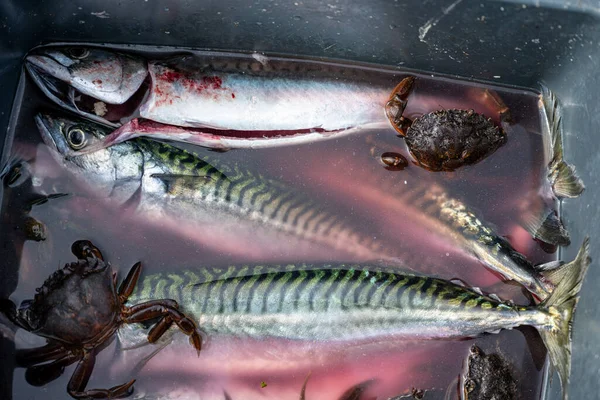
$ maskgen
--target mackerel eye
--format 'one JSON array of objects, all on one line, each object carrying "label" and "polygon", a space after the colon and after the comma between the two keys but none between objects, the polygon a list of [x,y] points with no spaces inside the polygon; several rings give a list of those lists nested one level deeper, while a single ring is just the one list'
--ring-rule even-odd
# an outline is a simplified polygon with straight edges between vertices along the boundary
[{"label": "mackerel eye", "polygon": [[80,47],[72,47],[74,48],[70,48],[67,50],[69,55],[74,58],[79,60],[82,59],[86,58],[90,53],[88,49]]},{"label": "mackerel eye", "polygon": [[87,145],[87,137],[84,131],[78,128],[70,128],[67,134],[67,140],[70,146],[75,150],[81,149]]}]

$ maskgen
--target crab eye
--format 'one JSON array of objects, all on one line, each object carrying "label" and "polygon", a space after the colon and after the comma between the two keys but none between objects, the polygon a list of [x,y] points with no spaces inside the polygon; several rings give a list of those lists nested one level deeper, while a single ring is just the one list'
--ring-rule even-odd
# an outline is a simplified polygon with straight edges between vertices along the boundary
[{"label": "crab eye", "polygon": [[79,128],[72,128],[68,130],[67,137],[68,142],[71,147],[76,150],[83,149],[81,148],[85,147],[88,141],[85,132]]},{"label": "crab eye", "polygon": [[88,49],[80,47],[74,47],[68,49],[68,52],[70,56],[76,59],[83,59],[87,57],[90,53]]}]

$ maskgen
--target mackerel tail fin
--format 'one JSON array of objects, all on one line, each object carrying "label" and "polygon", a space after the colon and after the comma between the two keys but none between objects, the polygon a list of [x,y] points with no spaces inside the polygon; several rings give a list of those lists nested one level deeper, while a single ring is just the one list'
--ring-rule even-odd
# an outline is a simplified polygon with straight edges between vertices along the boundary
[{"label": "mackerel tail fin", "polygon": [[561,113],[561,108],[554,94],[549,88],[542,86],[542,101],[548,121],[550,136],[550,152],[552,157],[549,166],[548,177],[554,193],[557,197],[562,198],[566,197],[571,198],[577,197],[584,191],[585,187],[582,181],[577,174],[575,168],[563,160],[563,153]]},{"label": "mackerel tail fin", "polygon": [[544,205],[544,209],[538,213],[530,209],[523,215],[522,222],[523,227],[531,234],[533,238],[552,245],[567,246],[570,244],[570,235],[567,229],[565,228],[556,211]]},{"label": "mackerel tail fin", "polygon": [[563,266],[568,272],[558,284],[551,295],[538,306],[551,315],[553,327],[549,329],[539,329],[540,334],[548,350],[552,364],[557,369],[563,389],[563,399],[567,400],[567,390],[571,366],[571,339],[573,318],[583,280],[591,261],[589,254],[589,238],[586,238],[581,247],[575,260]]},{"label": "mackerel tail fin", "polygon": [[581,195],[585,189],[585,186],[577,174],[574,166],[567,163],[563,160],[553,159],[549,168],[549,178],[554,194],[559,198],[575,198]]}]

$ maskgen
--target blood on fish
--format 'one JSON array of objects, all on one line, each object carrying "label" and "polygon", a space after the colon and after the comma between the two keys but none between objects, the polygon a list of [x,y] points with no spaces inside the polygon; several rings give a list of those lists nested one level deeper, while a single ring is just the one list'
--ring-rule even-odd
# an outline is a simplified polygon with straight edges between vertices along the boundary
[{"label": "blood on fish", "polygon": [[175,82],[175,81],[183,79],[183,78],[182,74],[176,71],[171,70],[167,70],[162,73],[159,77],[160,79],[168,82],[171,83]]},{"label": "blood on fish", "polygon": [[207,76],[202,78],[203,83],[207,85],[210,85],[212,89],[223,89],[222,86],[222,80],[220,77],[216,76]]},{"label": "blood on fish", "polygon": [[221,90],[227,89],[222,86],[222,79],[218,76],[203,76],[200,81],[187,77],[186,74],[172,70],[167,70],[158,75],[159,80],[169,83],[173,83],[177,81],[187,89],[195,90],[199,92],[206,90]]},{"label": "blood on fish", "polygon": [[235,98],[235,94],[233,93],[231,93],[232,98]]},{"label": "blood on fish", "polygon": [[161,88],[159,84],[154,87],[154,93],[155,93],[157,97],[156,101],[157,105],[161,105],[166,103],[173,104],[173,99],[176,98],[180,98],[180,96],[176,95],[170,95],[169,93],[165,93]]},{"label": "blood on fish", "polygon": [[100,79],[96,79],[92,81],[95,85],[100,86],[102,85],[103,81]]}]

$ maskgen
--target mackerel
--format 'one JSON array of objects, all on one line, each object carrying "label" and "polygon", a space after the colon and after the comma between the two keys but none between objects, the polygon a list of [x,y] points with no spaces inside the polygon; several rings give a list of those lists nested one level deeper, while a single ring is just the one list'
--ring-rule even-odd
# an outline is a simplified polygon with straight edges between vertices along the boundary
[{"label": "mackerel", "polygon": [[177,231],[183,235],[231,252],[258,257],[269,256],[273,258],[287,251],[305,256],[310,253],[314,259],[330,259],[335,256],[351,260],[396,260],[396,254],[386,251],[381,241],[360,234],[333,211],[320,207],[312,198],[279,182],[253,173],[237,165],[230,165],[217,170],[212,164],[185,151],[163,143],[140,139],[124,143],[90,154],[81,155],[77,152],[96,142],[106,135],[107,129],[88,122],[38,114],[36,121],[45,143],[49,146],[57,162],[72,173],[95,195],[104,197],[147,221],[155,221],[159,226]]},{"label": "mackerel", "polygon": [[[451,282],[431,277],[391,272],[379,267],[360,265],[304,264],[269,266],[260,265],[190,270],[176,274],[161,273],[144,277],[129,301],[134,302],[166,297],[176,300],[185,312],[194,317],[209,343],[216,338],[263,340],[270,338],[281,338],[296,342],[345,343],[348,348],[364,343],[377,341],[458,339],[528,325],[538,330],[548,350],[552,364],[558,371],[565,399],[570,371],[572,321],[583,279],[589,265],[589,240],[586,239],[567,274],[548,298],[538,306],[518,306]],[[136,332],[131,330],[121,331],[119,335],[121,342],[130,345],[145,338],[142,327]]]},{"label": "mackerel", "polygon": [[[455,251],[469,258],[477,261],[494,273],[507,280],[518,282],[539,299],[543,300],[548,297],[570,266],[554,262],[534,265],[522,254],[515,249],[508,240],[502,237],[482,215],[467,204],[459,197],[454,195],[439,184],[429,179],[410,179],[403,182],[388,175],[377,175],[361,169],[354,169],[348,179],[344,177],[327,170],[319,171],[320,178],[333,182],[328,188],[339,196],[335,197],[343,202],[359,200],[359,204],[377,204],[381,222],[391,226],[419,226],[421,230],[430,233],[425,239],[421,234],[419,241],[427,240],[429,247],[445,248],[449,251]],[[373,214],[372,209],[368,207],[367,212]],[[437,271],[427,271],[427,273],[440,273]],[[341,164],[334,159],[330,162]],[[358,181],[361,185],[352,185]]]},{"label": "mackerel", "polygon": [[[271,147],[319,141],[355,133],[367,129],[389,128],[389,123],[385,117],[384,106],[398,78],[395,74],[383,75],[376,81],[364,76],[359,69],[348,65],[280,58],[265,59],[260,62],[251,58],[211,55],[198,56],[187,54],[166,60],[145,60],[138,56],[92,47],[74,46],[70,47],[50,47],[38,49],[27,57],[26,66],[34,81],[49,98],[61,106],[92,120],[110,127],[117,127],[137,116],[154,122],[182,127],[209,128],[213,131],[182,130],[169,132],[141,130],[136,135],[169,134],[171,140],[187,141],[211,147],[218,138],[221,148],[258,147]],[[119,129],[119,141],[127,139]],[[147,85],[142,84],[147,74],[150,78]]]}]

